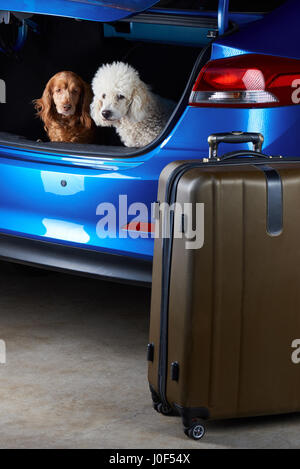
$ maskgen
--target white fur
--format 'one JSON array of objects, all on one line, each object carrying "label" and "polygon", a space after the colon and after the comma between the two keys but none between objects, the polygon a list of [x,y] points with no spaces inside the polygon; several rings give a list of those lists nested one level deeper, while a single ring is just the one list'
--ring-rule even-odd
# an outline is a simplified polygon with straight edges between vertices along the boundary
[{"label": "white fur", "polygon": [[[156,138],[163,129],[175,105],[173,102],[164,99],[152,93],[147,85],[141,80],[137,71],[132,67],[127,64],[120,62],[115,62],[112,64],[106,64],[99,68],[93,80],[92,85],[94,97],[91,107],[91,115],[97,126],[114,126],[125,146],[130,147],[141,147],[147,145]],[[104,118],[102,114],[103,110],[111,113],[109,120]]]}]

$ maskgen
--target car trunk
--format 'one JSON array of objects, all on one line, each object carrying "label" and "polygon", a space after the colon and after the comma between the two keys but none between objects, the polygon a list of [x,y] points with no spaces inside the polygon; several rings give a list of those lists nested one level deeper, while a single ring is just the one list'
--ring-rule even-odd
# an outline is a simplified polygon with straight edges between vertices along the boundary
[{"label": "car trunk", "polygon": [[[35,117],[35,112],[32,101],[42,95],[44,87],[51,76],[62,70],[73,70],[89,83],[100,65],[117,61],[123,61],[129,63],[138,70],[142,79],[151,86],[153,92],[179,103],[196,60],[200,52],[211,41],[206,37],[209,31],[215,31],[217,27],[217,19],[163,15],[156,13],[144,14],[131,19],[110,23],[97,22],[45,15],[34,15],[30,17],[30,25],[24,46],[18,51],[1,51],[1,66],[0,77],[6,84],[6,102],[0,104],[0,141],[24,146],[43,147],[43,142],[49,148],[48,140],[41,121]],[[114,155],[130,155],[135,149],[124,148],[113,128],[97,128],[96,144],[102,147],[96,148],[93,144],[93,152],[103,155],[112,151]],[[11,14],[11,25],[0,24],[0,36],[4,42],[14,44],[18,20]],[[185,28],[183,39],[177,38],[174,28],[180,26]],[[134,21],[136,26],[149,26],[146,34],[140,29],[135,29],[130,33]],[[50,148],[62,150],[65,144],[50,143]],[[72,151],[82,152],[82,145],[72,144]],[[178,113],[174,112],[174,119],[178,118]],[[193,34],[189,40],[188,30]]]}]

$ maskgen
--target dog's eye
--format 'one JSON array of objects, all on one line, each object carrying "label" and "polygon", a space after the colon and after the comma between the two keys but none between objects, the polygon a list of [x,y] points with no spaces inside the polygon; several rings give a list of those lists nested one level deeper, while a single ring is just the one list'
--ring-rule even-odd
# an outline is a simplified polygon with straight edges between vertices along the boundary
[{"label": "dog's eye", "polygon": [[59,87],[57,90],[56,88],[56,93],[60,93],[61,91],[61,89]]},{"label": "dog's eye", "polygon": [[126,99],[125,98],[125,96],[124,96],[120,94],[120,95],[117,96],[118,100]]},{"label": "dog's eye", "polygon": [[78,92],[78,90],[77,89],[73,89],[72,92],[72,93],[77,94]]},{"label": "dog's eye", "polygon": [[103,94],[102,97],[104,100],[106,98],[106,94]]}]

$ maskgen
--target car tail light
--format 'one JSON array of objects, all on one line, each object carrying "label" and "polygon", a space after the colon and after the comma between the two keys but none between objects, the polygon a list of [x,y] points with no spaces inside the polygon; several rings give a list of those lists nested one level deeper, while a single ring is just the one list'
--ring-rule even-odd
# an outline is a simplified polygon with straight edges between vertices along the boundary
[{"label": "car tail light", "polygon": [[237,107],[268,107],[294,105],[300,103],[300,60],[290,59],[264,55],[245,54],[228,58],[210,61],[200,72],[190,97],[190,106]]}]

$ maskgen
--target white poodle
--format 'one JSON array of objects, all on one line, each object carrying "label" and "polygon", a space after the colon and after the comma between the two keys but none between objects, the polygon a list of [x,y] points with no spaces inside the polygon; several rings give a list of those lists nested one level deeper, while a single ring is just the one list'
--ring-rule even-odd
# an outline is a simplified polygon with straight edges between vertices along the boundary
[{"label": "white poodle", "polygon": [[130,147],[141,147],[147,145],[157,137],[163,129],[174,108],[175,104],[152,93],[147,85],[142,82],[137,71],[127,64],[120,62],[116,62],[100,67],[93,80],[92,85],[93,91],[95,96],[91,105],[91,115],[93,119],[98,126],[114,126],[125,146]]}]

